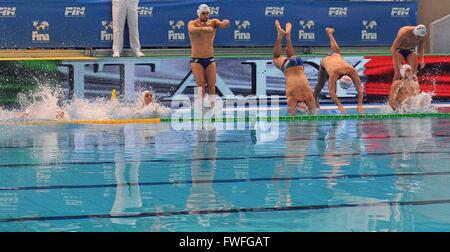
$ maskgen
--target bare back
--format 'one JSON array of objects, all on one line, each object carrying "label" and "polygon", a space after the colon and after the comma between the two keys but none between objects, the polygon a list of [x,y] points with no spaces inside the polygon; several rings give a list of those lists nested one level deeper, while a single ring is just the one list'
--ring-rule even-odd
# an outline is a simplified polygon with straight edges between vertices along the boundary
[{"label": "bare back", "polygon": [[407,49],[414,48],[419,45],[419,44],[421,40],[414,36],[415,35],[411,32],[414,30],[415,26],[407,26],[401,28],[398,35],[398,43],[399,43],[396,49]]},{"label": "bare back", "polygon": [[214,30],[211,32],[207,32],[189,33],[190,40],[191,44],[191,56],[195,58],[209,58],[214,56],[214,47],[213,45],[216,31],[215,24],[212,20],[207,20],[206,24],[202,23],[198,19],[188,22],[196,27],[210,27]]},{"label": "bare back", "polygon": [[323,58],[322,63],[326,70],[329,75],[334,74],[339,75],[343,75],[353,73],[354,69],[351,65],[344,60],[341,55],[337,53],[333,53],[332,55],[327,56]]},{"label": "bare back", "polygon": [[305,102],[309,100],[313,95],[313,94],[306,76],[304,72],[304,66],[291,67],[293,68],[286,69],[284,73],[286,82],[286,97],[292,97],[298,102],[302,101]]}]

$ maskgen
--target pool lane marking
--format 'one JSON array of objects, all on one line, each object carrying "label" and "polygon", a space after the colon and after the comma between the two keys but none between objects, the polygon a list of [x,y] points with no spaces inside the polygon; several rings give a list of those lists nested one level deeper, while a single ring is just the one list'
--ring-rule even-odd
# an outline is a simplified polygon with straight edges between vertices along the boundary
[{"label": "pool lane marking", "polygon": [[239,213],[251,212],[249,213],[267,212],[294,211],[303,211],[329,209],[356,208],[390,206],[418,206],[429,205],[450,204],[450,199],[439,199],[435,200],[409,201],[386,201],[362,203],[348,203],[332,205],[322,204],[324,205],[306,205],[277,207],[258,207],[236,208],[215,209],[193,210],[186,210],[163,212],[144,212],[136,214],[96,214],[74,215],[52,216],[41,216],[19,217],[0,218],[0,222],[7,223],[21,222],[38,221],[52,221],[65,220],[88,219],[106,219],[129,218],[161,217],[166,217],[188,215],[201,215],[216,214]]},{"label": "pool lane marking", "polygon": [[[313,157],[335,157],[356,156],[360,156],[364,157],[369,156],[384,156],[406,154],[412,155],[425,154],[450,154],[450,152],[446,151],[421,151],[407,152],[401,151],[403,152],[394,152],[364,153],[356,152],[352,153],[326,154],[308,154],[286,155],[260,156],[231,157],[218,157],[190,158],[173,160],[165,159],[143,160],[129,160],[122,162],[126,164],[135,163],[184,163],[196,161],[224,161],[228,160],[269,159],[293,159]],[[30,167],[44,167],[62,165],[94,165],[117,164],[113,161],[91,161],[89,162],[69,162],[29,164],[0,164],[0,168]]]},{"label": "pool lane marking", "polygon": [[347,174],[341,175],[319,176],[292,177],[278,178],[269,177],[265,178],[256,178],[234,179],[199,180],[174,181],[154,182],[125,183],[117,184],[80,185],[57,185],[39,186],[17,187],[0,187],[0,191],[17,191],[42,190],[65,189],[82,189],[105,188],[112,188],[128,186],[128,187],[139,186],[154,186],[169,185],[192,184],[210,184],[233,183],[258,182],[265,181],[289,181],[312,180],[348,179],[361,178],[399,177],[429,176],[443,176],[450,175],[450,171],[446,171],[444,172],[430,172],[418,173],[414,172],[404,173],[371,174]]},{"label": "pool lane marking", "polygon": [[16,122],[10,124],[29,125],[39,125],[60,124],[117,124],[138,123],[160,123],[162,119],[158,118],[148,118],[144,119],[125,119],[103,120],[71,120],[49,121],[44,121],[22,122]]},{"label": "pool lane marking", "polygon": [[[318,140],[322,141],[331,140],[336,140],[334,141],[343,140],[348,140],[347,138],[327,137],[316,137],[312,136],[310,137],[294,137],[287,139],[283,139],[279,141],[284,142],[309,141]],[[406,135],[394,136],[387,135],[383,136],[374,135],[372,136],[366,136],[357,139],[369,140],[384,139],[410,138],[423,138],[423,136],[416,136],[418,135],[410,136]],[[205,140],[207,141],[198,141],[195,143],[214,143],[218,144],[227,143],[252,143],[254,142],[245,139],[241,140],[232,140],[227,140],[211,141]],[[37,148],[47,148],[47,146],[39,146],[0,146],[0,149],[14,149]],[[431,134],[430,136],[434,138],[446,137],[450,137],[450,135],[444,134]],[[96,147],[100,144],[86,144],[83,146],[90,147]],[[114,147],[125,146],[125,143],[115,144]],[[318,127],[315,125],[300,125],[303,127]],[[179,142],[164,142],[164,144],[179,144]],[[74,147],[76,144],[68,144],[63,147]],[[152,143],[148,143],[145,145],[153,145],[157,144],[153,142]],[[323,126],[331,126],[329,125],[320,125]],[[245,136],[250,138],[250,135]],[[396,124],[390,124],[393,125],[398,125]]]},{"label": "pool lane marking", "polygon": [[383,119],[402,118],[426,118],[431,117],[446,118],[450,118],[450,113],[412,113],[410,114],[364,114],[334,115],[308,115],[286,116],[272,117],[268,116],[246,117],[229,118],[225,117],[219,118],[210,118],[206,119],[200,118],[183,118],[179,119],[165,118],[130,119],[99,120],[61,120],[55,121],[9,122],[0,123],[0,125],[39,125],[62,124],[116,124],[139,123],[148,123],[173,122],[177,123],[190,122],[216,122],[220,123],[233,122],[262,121],[300,121],[345,120]]}]

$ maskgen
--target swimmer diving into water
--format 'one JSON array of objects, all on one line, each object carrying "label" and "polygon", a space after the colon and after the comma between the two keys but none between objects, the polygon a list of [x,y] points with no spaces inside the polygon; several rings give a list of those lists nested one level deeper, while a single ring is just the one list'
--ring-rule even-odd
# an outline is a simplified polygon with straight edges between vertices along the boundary
[{"label": "swimmer diving into water", "polygon": [[329,38],[332,52],[323,58],[320,65],[318,76],[318,82],[314,90],[314,96],[318,107],[320,107],[318,101],[318,97],[328,79],[329,90],[329,94],[334,103],[335,103],[343,114],[348,114],[342,105],[336,94],[336,83],[339,79],[339,84],[342,86],[349,86],[354,84],[358,93],[358,104],[357,109],[359,113],[363,113],[363,92],[360,78],[355,68],[344,60],[340,53],[340,49],[333,35],[335,30],[332,28],[326,28],[326,32]]},{"label": "swimmer diving into water", "polygon": [[[311,114],[316,114],[317,112],[316,102],[311,88],[305,74],[303,62],[301,58],[295,56],[295,54],[291,39],[292,23],[286,23],[286,30],[282,29],[278,20],[276,20],[275,24],[277,32],[277,37],[273,52],[273,62],[275,66],[281,70],[284,74],[286,82],[286,94],[288,109],[288,113],[292,115],[296,114],[297,108],[300,110],[306,110],[302,106],[306,105]],[[283,37],[286,37],[286,51],[287,57],[281,57],[282,49],[282,43]]]}]

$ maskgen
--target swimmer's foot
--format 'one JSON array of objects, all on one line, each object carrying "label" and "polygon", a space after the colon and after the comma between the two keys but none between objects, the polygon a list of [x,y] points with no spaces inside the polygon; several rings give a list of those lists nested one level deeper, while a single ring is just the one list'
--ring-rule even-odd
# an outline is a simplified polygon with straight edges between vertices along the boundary
[{"label": "swimmer's foot", "polygon": [[281,26],[278,20],[275,20],[275,24],[277,31],[277,36],[279,37],[283,37],[286,33],[281,27]]},{"label": "swimmer's foot", "polygon": [[292,25],[289,21],[287,24],[286,22],[286,26],[285,30],[286,36],[290,36],[291,35]]},{"label": "swimmer's foot", "polygon": [[329,35],[334,33],[335,29],[329,27],[328,26],[325,30],[328,35],[329,33]]}]

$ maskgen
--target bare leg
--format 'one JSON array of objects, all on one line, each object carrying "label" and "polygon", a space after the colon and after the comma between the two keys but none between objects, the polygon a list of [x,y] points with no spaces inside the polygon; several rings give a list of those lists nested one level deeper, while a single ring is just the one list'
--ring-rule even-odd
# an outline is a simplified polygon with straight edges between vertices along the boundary
[{"label": "bare leg", "polygon": [[202,66],[198,63],[192,63],[191,65],[191,69],[196,81],[197,87],[198,103],[199,101],[202,109],[203,105],[203,99],[205,92],[205,87],[206,81],[204,76],[205,74],[205,72]]},{"label": "bare leg", "polygon": [[275,20],[275,24],[277,31],[277,38],[273,51],[273,58],[277,58],[281,56],[282,51],[281,46],[282,48],[282,41],[283,37],[286,33],[281,27],[279,21],[277,20]]},{"label": "bare leg", "polygon": [[340,49],[333,35],[333,34],[335,30],[332,28],[327,27],[326,29],[325,29],[328,36],[330,40],[330,46],[333,52],[340,54]]},{"label": "bare leg", "polygon": [[415,75],[417,71],[418,65],[417,60],[417,56],[415,52],[413,52],[409,54],[406,60],[409,65],[413,68],[414,74]]},{"label": "bare leg", "polygon": [[326,71],[322,65],[319,67],[318,79],[317,83],[314,89],[314,96],[313,94],[316,103],[316,107],[319,108],[320,108],[319,102],[318,101],[318,97],[320,94],[320,93],[328,79],[328,75]]},{"label": "bare leg", "polygon": [[295,52],[292,44],[291,35],[292,25],[289,21],[287,24],[286,22],[286,40],[287,38],[286,47],[286,53],[288,58],[289,58],[295,55]]},{"label": "bare leg", "polygon": [[212,109],[215,105],[216,85],[216,64],[217,63],[213,62],[206,68],[205,73],[206,81],[208,89],[209,98],[211,103],[211,107]]},{"label": "bare leg", "polygon": [[216,64],[217,63],[213,62],[206,68],[205,73],[206,81],[208,88],[208,94],[211,95],[216,95]]},{"label": "bare leg", "polygon": [[403,61],[403,57],[400,53],[396,52],[393,56],[393,63],[394,73],[393,82],[394,82],[401,79],[400,72],[400,66],[401,66]]}]

